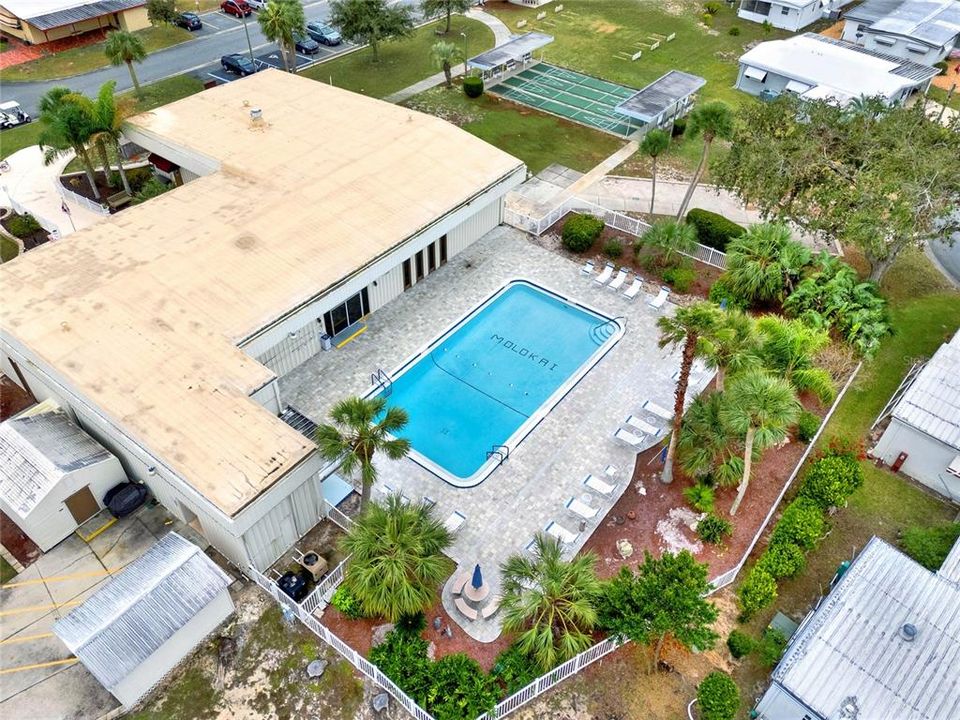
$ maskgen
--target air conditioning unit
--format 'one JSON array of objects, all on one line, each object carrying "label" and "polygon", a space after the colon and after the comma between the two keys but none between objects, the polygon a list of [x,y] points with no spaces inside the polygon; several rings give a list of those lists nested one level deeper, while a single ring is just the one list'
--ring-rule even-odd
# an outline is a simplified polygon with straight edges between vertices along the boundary
[{"label": "air conditioning unit", "polygon": [[316,583],[328,572],[328,564],[325,558],[316,551],[306,551],[299,560],[299,564],[310,573]]},{"label": "air conditioning unit", "polygon": [[957,477],[960,477],[960,455],[955,457],[947,468],[947,472]]}]

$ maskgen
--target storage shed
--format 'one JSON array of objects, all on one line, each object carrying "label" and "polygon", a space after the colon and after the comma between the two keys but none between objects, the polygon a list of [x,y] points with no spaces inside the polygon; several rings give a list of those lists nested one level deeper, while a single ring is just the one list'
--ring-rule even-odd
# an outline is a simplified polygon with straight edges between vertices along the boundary
[{"label": "storage shed", "polygon": [[81,524],[103,508],[103,497],[110,488],[126,480],[125,474],[117,458],[72,421],[62,410],[12,418],[0,424],[0,508],[45,552],[68,536]]},{"label": "storage shed", "polygon": [[132,707],[233,612],[234,606],[228,590],[231,578],[196,546],[175,533],[169,533],[52,628],[54,632],[96,678],[127,708]]}]

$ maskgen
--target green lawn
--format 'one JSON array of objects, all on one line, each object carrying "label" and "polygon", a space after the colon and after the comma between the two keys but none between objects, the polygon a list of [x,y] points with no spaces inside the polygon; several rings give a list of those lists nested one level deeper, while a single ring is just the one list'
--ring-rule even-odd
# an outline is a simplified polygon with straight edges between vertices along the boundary
[{"label": "green lawn", "polygon": [[11,238],[4,234],[0,234],[0,262],[6,262],[16,257],[19,253],[19,245]]},{"label": "green lawn", "polygon": [[32,123],[0,132],[0,159],[5,158],[14,153],[26,147],[37,144],[37,141],[43,127],[37,121]]},{"label": "green lawn", "polygon": [[[104,43],[101,42],[44,56],[36,60],[0,70],[0,81],[5,82],[30,81],[39,81],[65,78],[95,70],[108,65],[104,52]],[[190,32],[177,27],[165,26],[147,28],[137,33],[142,39],[148,53],[190,40],[192,36]]]},{"label": "green lawn", "polygon": [[582,172],[589,170],[622,146],[622,139],[570,122],[505,102],[489,95],[473,100],[466,98],[459,87],[451,90],[435,88],[412,99],[406,104],[413,108],[443,117],[478,137],[524,161],[532,172],[536,173],[552,163],[558,163]]},{"label": "green lawn", "polygon": [[948,91],[936,86],[931,85],[928,91],[928,96],[933,100],[941,104],[945,104],[949,107],[960,111],[960,86],[951,95]]},{"label": "green lawn", "polygon": [[400,41],[383,44],[380,48],[380,61],[373,64],[371,51],[367,48],[349,54],[343,57],[306,69],[301,75],[370,96],[382,98],[439,72],[431,60],[430,54],[432,46],[441,39],[455,43],[462,48],[461,32],[467,33],[467,51],[472,55],[493,47],[495,38],[492,31],[480,22],[457,16],[453,18],[451,34],[443,38],[437,37],[435,31],[443,23],[434,23],[417,29],[411,37]]},{"label": "green lawn", "polygon": [[7,562],[5,558],[0,557],[0,583],[6,583],[13,579],[17,574],[16,570]]}]

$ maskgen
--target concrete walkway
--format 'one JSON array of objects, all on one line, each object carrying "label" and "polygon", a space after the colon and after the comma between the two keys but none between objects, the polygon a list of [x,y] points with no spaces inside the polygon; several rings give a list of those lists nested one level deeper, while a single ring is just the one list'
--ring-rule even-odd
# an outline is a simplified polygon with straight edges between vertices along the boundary
[{"label": "concrete walkway", "polygon": [[[442,71],[383,98],[388,102],[397,104],[423,92],[444,83],[446,79]],[[496,17],[476,8],[472,8],[465,13],[466,17],[483,23],[493,31],[495,36],[495,48],[508,41],[512,36],[508,27]],[[453,68],[453,77],[458,77],[464,73],[464,64],[460,63]]]}]

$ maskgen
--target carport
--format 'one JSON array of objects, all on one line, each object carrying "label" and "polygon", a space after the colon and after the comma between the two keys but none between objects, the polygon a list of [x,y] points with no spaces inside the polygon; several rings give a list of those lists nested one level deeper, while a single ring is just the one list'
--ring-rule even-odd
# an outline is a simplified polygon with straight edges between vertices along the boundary
[{"label": "carport", "polygon": [[707,83],[704,78],[676,70],[671,70],[630,97],[616,106],[615,110],[624,115],[639,120],[652,127],[659,127],[669,124],[686,113],[692,104],[693,95]]},{"label": "carport", "polygon": [[545,33],[535,32],[528,32],[513,39],[495,48],[467,60],[467,68],[480,70],[484,79],[499,78],[515,71],[524,69],[529,65],[542,61],[542,58],[534,60],[533,53],[538,50],[553,42],[554,37]]}]

